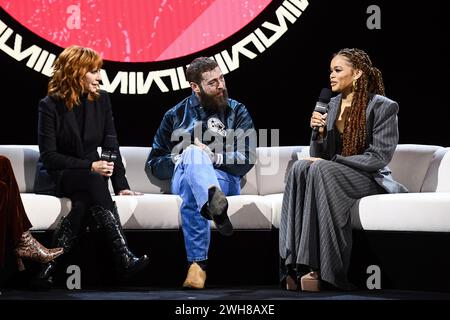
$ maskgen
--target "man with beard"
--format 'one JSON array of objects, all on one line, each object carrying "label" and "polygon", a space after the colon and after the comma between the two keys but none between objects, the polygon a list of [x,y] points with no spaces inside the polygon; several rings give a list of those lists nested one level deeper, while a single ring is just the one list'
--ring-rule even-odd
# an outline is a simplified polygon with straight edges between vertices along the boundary
[{"label": "man with beard", "polygon": [[181,211],[182,226],[189,269],[182,287],[200,289],[204,288],[210,238],[210,224],[209,220],[213,220],[219,232],[227,237],[233,233],[233,227],[227,215],[228,204],[226,196],[240,194],[240,179],[253,167],[256,149],[256,136],[252,120],[244,104],[228,98],[224,77],[216,61],[209,58],[201,57],[191,62],[186,71],[186,78],[192,88],[192,94],[165,113],[161,124],[155,135],[151,151],[146,163],[146,169],[161,180],[171,179],[172,194],[177,194],[182,198]]}]

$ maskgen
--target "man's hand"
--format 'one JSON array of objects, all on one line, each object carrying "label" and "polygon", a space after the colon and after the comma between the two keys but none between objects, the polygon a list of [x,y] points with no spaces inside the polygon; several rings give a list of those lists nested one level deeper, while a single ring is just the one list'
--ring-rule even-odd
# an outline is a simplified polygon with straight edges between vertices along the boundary
[{"label": "man's hand", "polygon": [[196,137],[194,140],[194,144],[205,152],[208,156],[213,164],[215,163],[217,159],[215,153],[212,152],[210,148],[206,145],[200,142],[200,140]]}]

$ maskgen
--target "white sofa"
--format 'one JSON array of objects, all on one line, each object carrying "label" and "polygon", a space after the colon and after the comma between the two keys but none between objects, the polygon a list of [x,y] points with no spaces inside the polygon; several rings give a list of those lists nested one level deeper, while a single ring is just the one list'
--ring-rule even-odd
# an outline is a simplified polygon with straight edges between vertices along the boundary
[{"label": "white sofa", "polygon": [[[349,274],[350,280],[362,288],[366,288],[367,266],[378,265],[382,273],[382,288],[445,291],[450,291],[450,256],[446,247],[450,240],[450,148],[424,145],[399,145],[390,166],[394,177],[409,189],[411,193],[378,195],[361,198],[352,209],[353,248]],[[278,232],[284,184],[289,169],[299,156],[308,154],[308,146],[257,148],[257,163],[242,181],[242,195],[229,197],[229,214],[236,231],[232,237],[221,237],[216,231],[212,235],[209,262],[208,284],[224,285],[275,285],[278,281]],[[185,274],[185,260],[179,213],[181,199],[175,195],[168,194],[169,183],[146,174],[144,165],[150,149],[143,147],[121,147],[130,185],[134,190],[145,192],[144,196],[115,196],[121,219],[131,248],[137,253],[149,253],[152,261],[147,269],[125,284],[136,286],[172,285],[177,286],[183,281]],[[71,200],[33,194],[36,162],[39,155],[37,146],[15,145],[0,145],[0,154],[7,156],[12,162],[26,211],[33,225],[34,234],[45,244],[49,244],[52,231],[61,216],[70,212]],[[83,237],[77,253],[71,255],[67,264],[77,264],[83,267],[83,285],[109,285],[113,276],[108,260],[103,255],[109,252],[93,232]],[[234,265],[229,259],[239,261],[239,272],[223,272]],[[67,276],[62,268],[58,278],[60,286],[64,286]],[[0,285],[11,273],[0,273]]]},{"label": "white sofa", "polygon": [[[424,145],[405,145],[398,146],[390,166],[395,179],[405,185],[411,192],[406,194],[385,194],[366,197],[360,200],[352,210],[352,222],[354,229],[370,230],[403,231],[450,232],[450,155],[449,148]],[[229,215],[235,229],[268,230],[279,227],[282,198],[286,174],[299,153],[306,154],[309,147],[301,146],[293,147],[269,147],[257,149],[257,161],[254,167],[242,180],[242,195],[229,197]],[[113,196],[119,208],[121,220],[125,229],[180,229],[179,211],[181,200],[178,196],[168,194],[169,183],[146,174],[144,165],[150,149],[143,147],[120,147],[127,171],[127,178],[132,189],[146,194],[142,196]],[[0,145],[0,154],[7,156],[12,163],[26,211],[33,225],[33,230],[52,230],[61,216],[70,212],[70,199],[34,194],[33,190],[36,162],[39,155],[37,145]]]}]

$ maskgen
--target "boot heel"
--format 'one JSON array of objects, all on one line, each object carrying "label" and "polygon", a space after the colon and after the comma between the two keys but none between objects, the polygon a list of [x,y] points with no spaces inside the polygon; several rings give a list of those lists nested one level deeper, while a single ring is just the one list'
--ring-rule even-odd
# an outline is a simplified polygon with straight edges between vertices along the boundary
[{"label": "boot heel", "polygon": [[289,275],[287,275],[286,280],[286,290],[291,291],[295,291],[299,290],[299,287],[297,279],[293,276]]},{"label": "boot heel", "polygon": [[129,250],[125,235],[122,227],[115,203],[113,203],[113,209],[112,211],[99,206],[94,206],[90,208],[92,215],[105,234],[112,247],[112,251],[114,255],[115,265],[116,270],[119,277],[124,277],[126,278],[146,267],[149,263],[149,259],[147,255],[144,255],[138,258]]},{"label": "boot heel", "polygon": [[19,271],[24,271],[25,269],[25,267],[23,263],[22,258],[18,257],[16,258],[17,264]]},{"label": "boot heel", "polygon": [[301,289],[302,291],[315,292],[319,292],[321,289],[321,281],[319,278],[318,274],[315,272],[311,272],[301,277]]}]

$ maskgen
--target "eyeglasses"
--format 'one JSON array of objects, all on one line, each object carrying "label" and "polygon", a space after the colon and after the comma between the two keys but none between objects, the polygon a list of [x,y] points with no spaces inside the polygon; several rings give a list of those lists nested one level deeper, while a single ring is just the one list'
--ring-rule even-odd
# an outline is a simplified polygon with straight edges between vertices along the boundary
[{"label": "eyeglasses", "polygon": [[212,88],[216,88],[218,87],[220,83],[225,84],[225,80],[223,75],[222,74],[219,78],[211,80],[205,84]]}]

